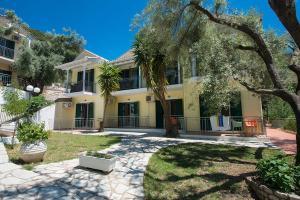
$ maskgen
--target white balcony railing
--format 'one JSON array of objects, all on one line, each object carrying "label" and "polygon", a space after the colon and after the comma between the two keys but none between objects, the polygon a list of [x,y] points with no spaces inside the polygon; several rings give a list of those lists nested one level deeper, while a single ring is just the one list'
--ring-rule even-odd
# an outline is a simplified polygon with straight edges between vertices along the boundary
[{"label": "white balcony railing", "polygon": [[11,75],[8,74],[0,73],[0,85],[2,85],[7,86],[11,84]]}]

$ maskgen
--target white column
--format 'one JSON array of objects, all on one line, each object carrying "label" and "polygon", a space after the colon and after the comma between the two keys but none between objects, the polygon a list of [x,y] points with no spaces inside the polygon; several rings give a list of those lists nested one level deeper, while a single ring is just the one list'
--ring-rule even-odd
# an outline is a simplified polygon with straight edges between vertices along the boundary
[{"label": "white column", "polygon": [[138,66],[138,78],[139,84],[138,85],[140,89],[142,87],[142,83],[141,70],[140,66]]},{"label": "white column", "polygon": [[69,84],[69,70],[68,68],[67,73],[66,86],[66,92],[68,92]]},{"label": "white column", "polygon": [[177,64],[178,76],[178,84],[182,83],[181,82],[181,73],[180,66],[181,68],[180,63],[178,58]]},{"label": "white column", "polygon": [[192,54],[192,77],[195,77],[196,75],[196,58],[195,54]]},{"label": "white column", "polygon": [[86,66],[84,66],[83,69],[83,92],[85,92],[85,86],[86,72]]}]

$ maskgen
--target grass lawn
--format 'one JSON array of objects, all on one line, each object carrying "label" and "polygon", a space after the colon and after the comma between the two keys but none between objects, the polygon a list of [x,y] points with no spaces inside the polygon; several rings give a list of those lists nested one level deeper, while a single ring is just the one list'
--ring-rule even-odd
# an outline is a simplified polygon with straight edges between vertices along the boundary
[{"label": "grass lawn", "polygon": [[47,142],[48,149],[44,157],[44,161],[39,163],[29,164],[24,164],[19,158],[19,152],[20,144],[16,145],[13,150],[9,145],[6,149],[8,154],[11,161],[17,164],[21,164],[27,169],[32,169],[32,167],[39,164],[43,164],[76,158],[77,158],[80,152],[91,150],[99,150],[107,148],[111,145],[120,142],[120,138],[111,136],[93,136],[77,135],[65,133],[59,133],[51,132],[51,133]]},{"label": "grass lawn", "polygon": [[[200,144],[183,144],[175,146],[171,146],[160,150],[152,156],[147,167],[144,180],[145,197],[149,200],[170,199],[178,199],[182,200],[201,199],[253,199],[244,180],[245,176],[255,175],[255,166],[258,159],[280,154],[280,151],[260,148],[236,147],[222,145]],[[291,162],[293,157],[288,157]]]}]

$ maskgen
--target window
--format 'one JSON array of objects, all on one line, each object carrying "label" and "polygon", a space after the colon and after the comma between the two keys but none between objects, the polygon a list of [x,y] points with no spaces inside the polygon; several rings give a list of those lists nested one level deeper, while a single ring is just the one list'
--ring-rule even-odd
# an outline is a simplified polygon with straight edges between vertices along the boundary
[{"label": "window", "polygon": [[138,68],[136,67],[134,68],[122,70],[120,76],[121,76],[120,85],[120,90],[134,89],[139,88],[139,75]]},{"label": "window", "polygon": [[6,57],[12,59],[14,58],[14,56],[15,42],[14,41],[8,40],[4,38],[0,37],[0,56]]}]

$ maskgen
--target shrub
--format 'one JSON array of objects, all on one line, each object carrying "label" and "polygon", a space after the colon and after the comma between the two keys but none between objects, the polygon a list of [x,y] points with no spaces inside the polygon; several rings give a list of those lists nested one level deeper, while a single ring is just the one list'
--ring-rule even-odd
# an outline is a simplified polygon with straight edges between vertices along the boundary
[{"label": "shrub", "polygon": [[300,166],[296,167],[295,168],[295,176],[296,186],[296,190],[298,193],[299,195],[300,193]]},{"label": "shrub", "polygon": [[29,101],[28,106],[26,113],[27,115],[32,116],[33,114],[41,109],[46,106],[50,104],[51,103],[47,101],[44,96],[36,96],[32,97]]},{"label": "shrub", "polygon": [[291,192],[295,191],[296,187],[296,180],[297,180],[295,175],[296,167],[294,167],[288,164],[288,162],[284,159],[280,157],[274,157],[272,158],[266,159],[262,159],[257,165],[258,172],[261,179],[264,183],[274,189],[281,190],[279,191],[286,192]]},{"label": "shrub", "polygon": [[100,158],[110,159],[114,157],[113,156],[108,154],[105,154],[94,151],[89,151],[85,154],[88,156],[90,156]]},{"label": "shrub", "polygon": [[286,130],[288,130],[296,132],[296,120],[294,119],[287,118],[289,119],[285,119],[283,128]]},{"label": "shrub", "polygon": [[45,131],[44,128],[44,124],[37,124],[25,122],[20,125],[19,126],[17,130],[18,134],[17,137],[19,141],[26,143],[32,143],[40,140],[44,140],[48,139],[48,135],[49,135],[48,131]]}]

